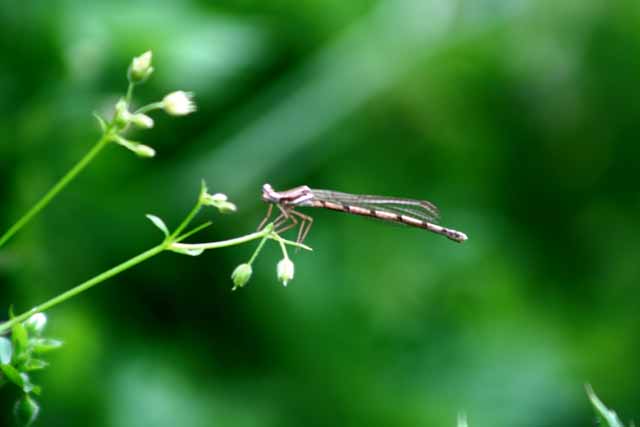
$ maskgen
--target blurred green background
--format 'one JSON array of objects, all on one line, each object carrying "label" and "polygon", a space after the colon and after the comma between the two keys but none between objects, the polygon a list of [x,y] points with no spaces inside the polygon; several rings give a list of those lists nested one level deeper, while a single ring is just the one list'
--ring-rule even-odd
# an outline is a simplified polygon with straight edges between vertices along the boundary
[{"label": "blurred green background", "polygon": [[[194,90],[200,111],[179,120],[156,114],[156,128],[131,136],[157,148],[157,158],[143,161],[117,146],[109,147],[70,187],[0,252],[0,310],[23,311],[156,244],[161,237],[143,216],[152,212],[174,226],[193,205],[201,178],[236,202],[240,212],[226,217],[207,211],[215,226],[192,241],[218,240],[253,232],[265,211],[259,188],[266,181],[281,189],[306,184],[316,188],[427,199],[441,207],[442,224],[465,231],[471,239],[462,245],[423,231],[330,212],[313,212],[316,222],[307,240],[315,251],[293,253],[297,277],[285,288],[276,280],[275,267],[282,254],[270,243],[254,265],[255,274],[247,288],[231,293],[230,271],[250,256],[256,244],[208,252],[196,259],[165,253],[50,311],[48,334],[65,341],[65,347],[50,357],[51,367],[35,379],[43,385],[41,426],[454,426],[457,412],[466,411],[471,426],[589,426],[594,419],[582,386],[587,381],[624,419],[639,418],[640,280],[639,246],[640,4],[637,0],[606,2],[598,0],[395,0],[255,1],[5,1],[0,2],[0,229],[9,228],[100,136],[91,111],[105,112],[126,88],[125,71],[132,57],[151,48],[157,72],[136,94],[137,103],[148,103],[175,89]],[[16,389],[0,389],[1,425],[8,425]]]}]

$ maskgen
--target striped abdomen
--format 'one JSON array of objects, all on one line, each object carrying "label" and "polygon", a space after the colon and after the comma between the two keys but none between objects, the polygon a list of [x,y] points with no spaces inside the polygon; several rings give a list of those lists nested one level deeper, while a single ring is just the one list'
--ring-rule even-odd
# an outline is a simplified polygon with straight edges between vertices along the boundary
[{"label": "striped abdomen", "polygon": [[447,237],[459,243],[467,240],[467,236],[461,232],[443,227],[411,216],[378,209],[373,209],[357,206],[343,204],[316,199],[310,201],[309,206],[320,208],[324,208],[347,213],[375,218],[386,221],[389,221],[419,228],[422,228]]}]

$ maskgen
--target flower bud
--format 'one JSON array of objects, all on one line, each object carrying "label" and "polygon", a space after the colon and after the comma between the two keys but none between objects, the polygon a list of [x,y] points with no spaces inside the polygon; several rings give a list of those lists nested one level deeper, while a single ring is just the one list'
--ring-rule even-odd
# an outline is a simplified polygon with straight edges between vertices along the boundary
[{"label": "flower bud", "polygon": [[222,213],[231,213],[236,211],[238,209],[234,203],[228,201],[228,197],[224,194],[220,193],[217,193],[213,195],[204,192],[201,197],[201,201],[203,205],[208,206],[212,206],[218,209]]},{"label": "flower bud", "polygon": [[155,151],[152,147],[145,145],[141,144],[137,144],[133,146],[133,150],[135,154],[141,157],[147,158],[151,158],[155,156],[156,152]]},{"label": "flower bud", "polygon": [[128,73],[128,78],[131,83],[142,83],[150,76],[154,69],[151,65],[152,57],[152,51],[148,51],[137,57],[134,57],[129,68]]},{"label": "flower bud", "polygon": [[186,115],[196,111],[196,106],[192,99],[194,98],[192,92],[176,91],[165,96],[162,101],[163,108],[168,114],[178,116]]},{"label": "flower bud", "polygon": [[47,316],[43,313],[36,313],[30,317],[25,323],[25,327],[26,327],[28,331],[35,333],[37,335],[41,334],[45,326],[47,321]]},{"label": "flower bud", "polygon": [[139,113],[138,113],[131,116],[131,122],[138,127],[142,129],[149,129],[153,127],[154,126],[154,122],[152,118],[145,114]]},{"label": "flower bud", "polygon": [[124,129],[129,123],[131,118],[131,114],[128,110],[128,104],[124,99],[120,99],[116,104],[115,109],[114,122],[116,126],[120,129]]},{"label": "flower bud", "polygon": [[147,158],[155,156],[155,151],[152,147],[128,140],[116,134],[114,141],[118,144],[124,147],[133,152],[138,156]]},{"label": "flower bud", "polygon": [[225,202],[228,201],[228,196],[225,194],[221,193],[217,193],[212,195],[206,194],[205,197],[213,203]]},{"label": "flower bud", "polygon": [[294,265],[292,261],[288,258],[283,258],[277,265],[277,274],[278,280],[282,282],[284,286],[287,286],[287,283],[293,279],[294,275]]},{"label": "flower bud", "polygon": [[244,263],[237,266],[234,270],[231,276],[232,281],[234,282],[234,286],[231,290],[235,290],[238,288],[244,287],[250,279],[252,275],[252,268],[250,263]]}]

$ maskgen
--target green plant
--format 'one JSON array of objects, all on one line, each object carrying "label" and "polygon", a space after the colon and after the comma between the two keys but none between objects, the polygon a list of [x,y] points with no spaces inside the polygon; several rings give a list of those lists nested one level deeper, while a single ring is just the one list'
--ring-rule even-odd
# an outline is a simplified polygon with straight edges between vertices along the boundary
[{"label": "green plant", "polygon": [[[0,385],[11,383],[17,386],[22,393],[15,406],[15,415],[21,425],[32,425],[41,410],[34,396],[40,395],[41,389],[31,381],[30,372],[44,369],[48,365],[41,357],[44,353],[61,347],[62,341],[46,338],[42,334],[46,322],[45,311],[74,297],[124,271],[165,251],[191,256],[201,255],[204,251],[237,245],[256,240],[261,240],[249,261],[238,266],[232,274],[233,290],[245,286],[252,274],[252,264],[268,239],[277,241],[282,250],[284,258],[277,266],[277,276],[285,286],[293,277],[293,265],[288,256],[286,247],[291,246],[311,250],[307,246],[281,238],[274,230],[273,224],[269,224],[259,231],[235,238],[221,241],[197,243],[185,243],[183,241],[212,224],[208,221],[193,227],[192,222],[203,207],[214,207],[221,213],[236,212],[236,206],[222,193],[210,194],[203,180],[195,206],[172,232],[162,219],[154,215],[146,216],[164,235],[162,241],[141,253],[48,300],[16,316],[10,309],[10,319],[0,324],[0,335],[9,333],[11,338],[0,336]],[[160,101],[148,104],[132,112],[129,111],[135,86],[147,80],[153,71],[151,51],[133,59],[128,71],[129,85],[125,96],[116,103],[112,119],[108,121],[96,114],[102,133],[94,147],[58,181],[37,203],[0,237],[0,247],[4,244],[52,201],[97,155],[108,143],[117,143],[141,157],[154,157],[155,151],[152,147],[125,138],[126,131],[132,126],[145,129],[153,128],[154,122],[146,113],[161,109],[171,115],[180,116],[192,113],[196,108],[190,93],[179,91],[171,92]]]}]

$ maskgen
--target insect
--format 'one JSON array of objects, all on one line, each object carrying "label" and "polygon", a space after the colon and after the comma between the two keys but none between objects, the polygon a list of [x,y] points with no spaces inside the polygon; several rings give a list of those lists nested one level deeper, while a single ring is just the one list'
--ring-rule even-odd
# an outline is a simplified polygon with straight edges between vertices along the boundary
[{"label": "insect", "polygon": [[468,239],[465,233],[435,224],[439,217],[438,208],[430,202],[403,198],[368,195],[358,195],[326,190],[312,189],[307,186],[301,186],[279,192],[274,190],[270,184],[266,183],[262,188],[262,199],[269,204],[267,215],[260,224],[259,229],[263,228],[271,216],[274,205],[281,211],[274,221],[275,227],[279,233],[295,227],[300,223],[298,233],[297,242],[302,243],[308,234],[313,222],[313,218],[297,211],[296,208],[301,207],[323,208],[346,213],[376,218],[384,221],[403,224],[409,226],[425,229],[460,243]]}]

